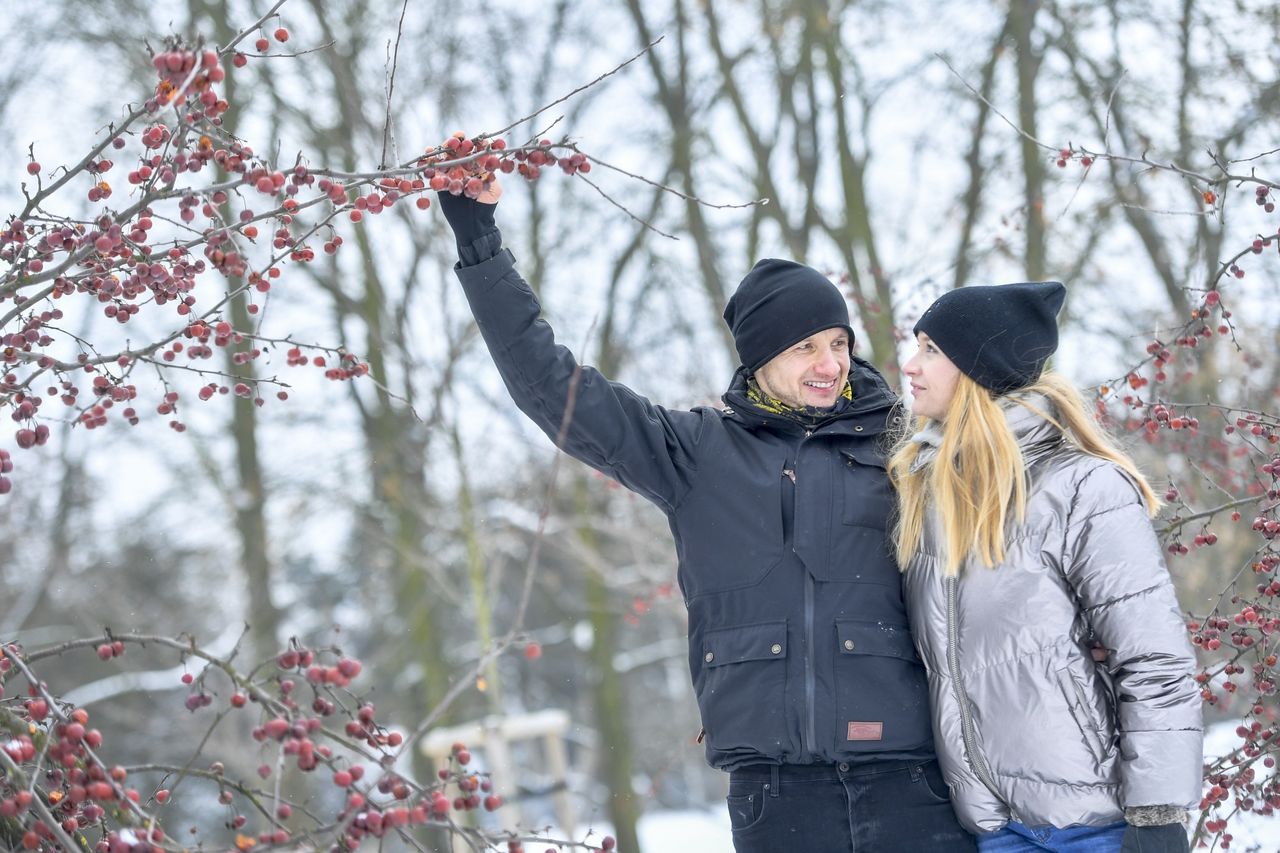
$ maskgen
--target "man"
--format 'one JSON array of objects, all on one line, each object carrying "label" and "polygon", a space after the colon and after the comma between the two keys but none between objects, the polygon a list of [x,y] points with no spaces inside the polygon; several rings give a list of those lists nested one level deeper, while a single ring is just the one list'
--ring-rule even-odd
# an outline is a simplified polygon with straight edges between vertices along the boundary
[{"label": "man", "polygon": [[553,440],[560,434],[571,393],[575,404],[564,434],[563,450],[651,500],[666,513],[677,546],[679,583],[689,614],[689,666],[703,721],[707,761],[731,774],[728,801],[736,851],[747,853],[785,850],[827,852],[974,850],[974,841],[956,822],[933,753],[926,682],[907,627],[898,568],[890,555],[886,527],[892,499],[879,442],[896,397],[871,364],[852,356],[847,303],[832,283],[813,269],[789,261],[763,260],[745,277],[724,311],[741,361],[721,409],[667,410],[576,362],[540,317],[540,304],[518,272],[495,224],[496,191],[476,201],[442,192],[439,203],[457,238],[460,261],[456,269],[484,340],[515,403]]}]

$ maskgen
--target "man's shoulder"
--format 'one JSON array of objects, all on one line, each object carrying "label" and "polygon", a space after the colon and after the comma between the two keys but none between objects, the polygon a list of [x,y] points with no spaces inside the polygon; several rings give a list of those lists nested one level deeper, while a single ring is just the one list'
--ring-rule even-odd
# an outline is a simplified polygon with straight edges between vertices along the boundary
[{"label": "man's shoulder", "polygon": [[864,401],[881,400],[887,405],[895,405],[899,400],[897,393],[892,389],[882,373],[870,362],[858,356],[850,356],[849,378],[855,400],[860,399]]}]

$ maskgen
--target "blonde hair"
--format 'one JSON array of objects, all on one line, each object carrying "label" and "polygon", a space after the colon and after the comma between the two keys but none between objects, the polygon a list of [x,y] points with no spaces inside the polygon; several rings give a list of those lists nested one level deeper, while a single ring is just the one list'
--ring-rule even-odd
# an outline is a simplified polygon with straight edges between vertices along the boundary
[{"label": "blonde hair", "polygon": [[[898,508],[894,528],[898,563],[905,570],[921,545],[928,505],[935,506],[940,520],[944,570],[947,575],[957,575],[961,565],[972,553],[990,568],[1004,560],[1006,527],[1010,514],[1021,524],[1025,519],[1027,483],[1024,458],[997,396],[962,373],[942,424],[942,441],[934,460],[912,471],[922,446],[907,433],[900,437],[886,466],[898,494]],[[1052,423],[1079,451],[1113,462],[1135,480],[1150,515],[1155,515],[1161,503],[1133,461],[1100,426],[1078,390],[1062,376],[1047,370],[1038,381],[1009,399]],[[1038,394],[1046,400],[1051,411],[1044,411],[1021,397]],[[931,422],[923,417],[915,419],[917,432]]]}]

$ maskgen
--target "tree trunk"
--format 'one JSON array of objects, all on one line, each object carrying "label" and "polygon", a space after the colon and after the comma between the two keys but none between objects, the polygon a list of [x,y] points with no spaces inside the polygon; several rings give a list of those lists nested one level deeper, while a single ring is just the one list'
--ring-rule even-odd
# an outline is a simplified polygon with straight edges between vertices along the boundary
[{"label": "tree trunk", "polygon": [[[259,450],[257,408],[253,398],[259,396],[256,369],[252,359],[237,363],[236,354],[253,350],[254,341],[247,339],[242,343],[225,347],[226,370],[234,383],[243,383],[251,389],[250,397],[233,396],[231,434],[235,449],[234,507],[237,534],[240,540],[241,566],[245,579],[248,602],[249,637],[254,656],[260,658],[274,653],[279,647],[280,614],[270,598],[273,569],[269,550],[266,512],[267,496]],[[215,43],[226,44],[236,35],[228,26],[231,16],[225,0],[193,3],[191,10],[193,19],[205,18],[213,28]],[[246,331],[254,328],[253,316],[248,313],[248,294],[240,293],[228,302],[229,321],[236,331]],[[228,75],[223,84],[228,101],[235,101],[235,75]],[[231,135],[236,135],[236,111],[224,115],[224,128]],[[233,222],[238,213],[225,204],[221,215]],[[240,288],[244,283],[242,279],[228,279],[228,289]]]},{"label": "tree trunk", "polygon": [[1044,279],[1046,274],[1046,240],[1044,211],[1045,153],[1034,140],[1037,135],[1038,106],[1035,85],[1041,61],[1032,44],[1036,15],[1039,9],[1039,0],[1011,0],[1010,21],[1015,43],[1018,84],[1018,110],[1020,127],[1025,135],[1020,138],[1024,181],[1024,198],[1026,230],[1024,266],[1028,279],[1038,281]]}]

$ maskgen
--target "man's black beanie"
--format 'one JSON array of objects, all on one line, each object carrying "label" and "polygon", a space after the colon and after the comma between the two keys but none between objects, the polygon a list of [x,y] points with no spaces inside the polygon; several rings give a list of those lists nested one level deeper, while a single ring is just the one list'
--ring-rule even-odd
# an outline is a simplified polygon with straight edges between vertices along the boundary
[{"label": "man's black beanie", "polygon": [[724,310],[723,316],[731,331],[741,363],[753,373],[788,347],[818,332],[838,326],[849,332],[851,347],[853,340],[847,304],[839,290],[829,279],[810,267],[791,261],[775,259],[759,260],[743,279]]},{"label": "man's black beanie", "polygon": [[961,371],[980,385],[999,394],[1010,392],[1034,383],[1039,377],[1048,358],[1058,347],[1058,334],[1056,317],[1062,306],[1066,291],[1062,283],[1051,281],[963,287],[946,292],[926,310],[912,330],[916,333],[924,332]]}]

